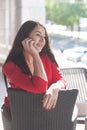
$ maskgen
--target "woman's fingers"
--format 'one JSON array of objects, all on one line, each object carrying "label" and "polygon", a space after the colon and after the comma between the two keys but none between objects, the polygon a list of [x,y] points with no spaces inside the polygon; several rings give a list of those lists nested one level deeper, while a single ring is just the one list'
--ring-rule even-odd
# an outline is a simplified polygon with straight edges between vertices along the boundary
[{"label": "woman's fingers", "polygon": [[56,97],[51,94],[48,94],[47,96],[46,94],[43,100],[43,108],[45,108],[47,110],[54,109],[56,105],[57,99]]},{"label": "woman's fingers", "polygon": [[47,109],[48,111],[50,108],[52,103],[52,99],[51,94],[47,94],[49,95],[45,95],[43,102],[43,108]]},{"label": "woman's fingers", "polygon": [[57,99],[58,98],[56,98],[53,103],[52,109],[54,109],[56,107]]},{"label": "woman's fingers", "polygon": [[22,43],[24,50],[33,55],[34,52],[35,54],[36,50],[34,46],[35,42],[36,41],[34,41],[31,39],[27,38],[23,40]]},{"label": "woman's fingers", "polygon": [[29,48],[29,44],[31,40],[32,39],[27,38],[23,40],[22,43],[24,50],[27,50]]}]

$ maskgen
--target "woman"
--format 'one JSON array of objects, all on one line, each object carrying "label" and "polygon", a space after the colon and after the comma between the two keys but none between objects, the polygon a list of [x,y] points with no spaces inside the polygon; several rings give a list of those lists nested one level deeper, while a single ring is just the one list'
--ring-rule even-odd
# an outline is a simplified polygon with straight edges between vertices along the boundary
[{"label": "woman", "polygon": [[[42,107],[47,110],[50,110],[55,108],[58,97],[58,93],[60,90],[65,88],[66,84],[64,79],[63,78],[53,54],[50,47],[50,44],[47,32],[44,26],[37,22],[33,21],[27,21],[22,25],[17,34],[14,41],[13,46],[3,66],[3,72],[5,76],[5,78],[7,78],[11,87],[14,88],[19,88],[24,90],[28,92],[36,93],[41,94],[41,93],[45,93],[43,98]],[[10,109],[8,98],[9,97],[5,97],[5,103],[4,107],[8,110]]]}]

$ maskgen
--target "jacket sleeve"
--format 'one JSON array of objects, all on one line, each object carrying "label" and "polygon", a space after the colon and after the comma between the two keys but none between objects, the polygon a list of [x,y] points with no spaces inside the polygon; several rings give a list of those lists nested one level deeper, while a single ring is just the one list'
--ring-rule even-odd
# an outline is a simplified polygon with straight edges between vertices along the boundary
[{"label": "jacket sleeve", "polygon": [[65,88],[66,86],[66,82],[63,76],[61,71],[60,70],[60,69],[56,64],[52,62],[52,78],[53,82],[58,82],[56,81],[61,80],[64,84]]},{"label": "jacket sleeve", "polygon": [[29,92],[38,93],[44,93],[46,91],[48,83],[48,81],[46,81],[43,79],[39,77],[34,75],[35,76],[30,76],[24,73],[23,72],[17,65],[12,62],[10,62],[6,63],[3,67],[3,71],[8,79],[12,87],[17,88],[19,88],[25,90]]}]

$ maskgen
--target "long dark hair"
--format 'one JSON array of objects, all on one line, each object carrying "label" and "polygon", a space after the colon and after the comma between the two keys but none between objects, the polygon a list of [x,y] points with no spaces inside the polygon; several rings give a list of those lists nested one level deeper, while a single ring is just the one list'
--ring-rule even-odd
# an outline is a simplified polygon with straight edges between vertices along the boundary
[{"label": "long dark hair", "polygon": [[55,63],[57,64],[57,63],[50,47],[50,43],[47,32],[44,26],[38,22],[30,20],[31,21],[27,21],[22,25],[17,33],[17,34],[14,40],[12,48],[9,53],[9,54],[4,64],[9,61],[12,61],[16,64],[21,68],[22,68],[22,70],[26,73],[30,74],[28,67],[27,67],[23,53],[23,47],[21,43],[25,38],[27,38],[34,28],[39,25],[43,27],[45,30],[46,39],[46,43],[40,54],[40,55],[44,53],[46,53],[51,60]]}]

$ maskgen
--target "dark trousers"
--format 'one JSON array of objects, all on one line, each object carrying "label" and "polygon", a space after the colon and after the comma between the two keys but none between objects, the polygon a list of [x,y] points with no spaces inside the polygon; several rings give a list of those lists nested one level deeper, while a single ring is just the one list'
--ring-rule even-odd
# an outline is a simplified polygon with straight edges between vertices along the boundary
[{"label": "dark trousers", "polygon": [[1,108],[1,112],[2,116],[3,126],[4,130],[11,130],[11,114],[9,110],[5,107],[5,106],[4,104]]}]

